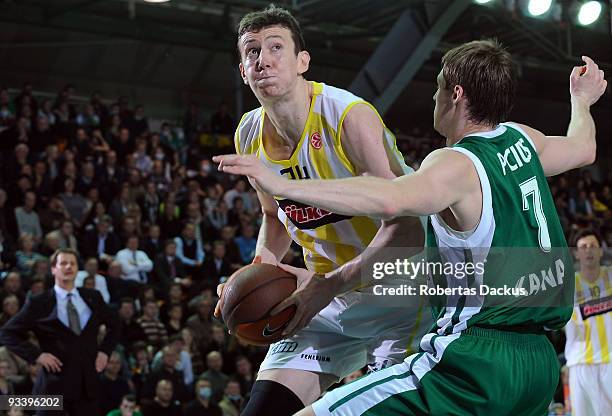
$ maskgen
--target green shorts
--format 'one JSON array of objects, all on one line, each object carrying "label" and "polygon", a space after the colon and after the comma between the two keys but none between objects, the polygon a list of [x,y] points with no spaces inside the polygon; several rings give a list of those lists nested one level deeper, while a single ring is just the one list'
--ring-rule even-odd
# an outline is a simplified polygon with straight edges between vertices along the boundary
[{"label": "green shorts", "polygon": [[317,416],[330,415],[436,415],[545,415],[558,383],[559,375],[559,363],[556,353],[544,334],[528,334],[480,328],[470,328],[462,332],[443,336],[431,333],[424,336],[421,342],[422,351],[407,358],[404,362],[365,376],[347,385],[329,392],[311,406]]}]

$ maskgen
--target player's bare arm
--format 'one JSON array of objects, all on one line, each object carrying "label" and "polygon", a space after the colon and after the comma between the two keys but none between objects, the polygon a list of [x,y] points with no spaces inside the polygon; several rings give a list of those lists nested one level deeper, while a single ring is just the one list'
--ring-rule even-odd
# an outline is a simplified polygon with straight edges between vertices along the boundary
[{"label": "player's bare arm", "polygon": [[546,136],[541,132],[528,126],[518,124],[533,140],[545,173],[548,176],[560,174],[569,170],[592,164],[595,160],[596,154],[596,133],[595,124],[590,111],[590,107],[597,102],[606,90],[607,82],[604,77],[604,73],[591,58],[584,56],[583,60],[587,65],[574,68],[570,76],[571,118],[566,136]]},{"label": "player's bare arm", "polygon": [[[216,157],[215,161],[220,163],[220,170],[230,173],[247,175],[252,183],[259,188],[280,196],[346,215],[364,215],[386,219],[392,219],[407,216],[422,216],[440,212],[447,208],[461,210],[469,199],[480,201],[480,187],[476,171],[468,157],[448,149],[440,149],[431,153],[423,162],[420,169],[413,174],[396,178],[392,180],[370,176],[333,180],[290,181],[275,175],[261,164],[255,157],[230,155]],[[297,306],[296,316],[292,322],[285,330],[288,334],[293,333],[305,326],[333,297],[350,290],[360,284],[361,277],[359,273],[339,274],[334,278],[325,279],[313,274],[307,281],[298,282],[298,288],[292,296],[277,306],[271,313],[276,313],[293,304]],[[282,265],[287,270],[294,273],[296,269]],[[478,217],[479,213],[477,209],[473,217]],[[434,188],[437,192],[426,192]]]}]

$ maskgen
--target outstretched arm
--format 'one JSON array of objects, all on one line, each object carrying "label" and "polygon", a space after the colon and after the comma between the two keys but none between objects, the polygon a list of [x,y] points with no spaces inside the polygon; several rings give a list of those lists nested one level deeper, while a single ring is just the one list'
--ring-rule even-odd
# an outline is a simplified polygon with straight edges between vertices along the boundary
[{"label": "outstretched arm", "polygon": [[471,163],[467,157],[448,149],[439,149],[428,155],[417,172],[391,180],[382,178],[367,176],[330,180],[307,180],[303,181],[289,180],[276,175],[265,167],[256,157],[235,155],[215,156],[214,160],[220,163],[219,170],[234,174],[246,175],[254,186],[260,190],[324,209],[336,213],[346,215],[362,215],[387,219],[403,216],[421,216],[436,213],[458,202],[468,183],[464,174],[472,169]]},{"label": "outstretched arm", "polygon": [[595,161],[596,153],[596,130],[594,121],[590,112],[590,107],[597,102],[606,90],[607,82],[604,78],[604,73],[593,60],[586,56],[582,58],[587,65],[574,68],[570,76],[571,112],[571,118],[566,136],[546,136],[539,131],[528,126],[518,124],[533,140],[546,176],[553,176],[580,167],[591,164]]}]

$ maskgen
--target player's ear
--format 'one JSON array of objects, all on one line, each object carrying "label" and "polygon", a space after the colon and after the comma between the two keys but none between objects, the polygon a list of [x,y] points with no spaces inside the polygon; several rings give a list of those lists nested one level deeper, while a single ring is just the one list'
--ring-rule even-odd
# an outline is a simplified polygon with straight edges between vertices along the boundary
[{"label": "player's ear", "polygon": [[456,103],[463,98],[464,98],[464,91],[461,85],[455,85],[455,87],[453,89],[453,93],[452,98],[455,103]]},{"label": "player's ear", "polygon": [[241,61],[239,64],[239,68],[240,74],[242,78],[244,83],[247,85],[248,85],[248,81],[245,70],[243,65]]},{"label": "player's ear", "polygon": [[298,61],[298,65],[297,69],[298,75],[302,75],[309,70],[310,57],[309,53],[306,51],[300,51],[297,57]]}]

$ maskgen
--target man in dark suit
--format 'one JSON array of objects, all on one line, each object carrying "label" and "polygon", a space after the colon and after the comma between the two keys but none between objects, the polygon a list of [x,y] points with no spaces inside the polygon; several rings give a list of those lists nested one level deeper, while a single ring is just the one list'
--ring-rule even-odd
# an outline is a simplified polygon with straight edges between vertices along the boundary
[{"label": "man in dark suit", "polygon": [[[74,283],[78,268],[78,259],[75,251],[68,249],[59,249],[51,258],[52,270],[55,280],[54,288],[29,299],[22,309],[0,329],[0,344],[4,344],[8,349],[30,363],[37,362],[42,366],[33,388],[32,394],[63,395],[64,401],[64,412],[70,415],[97,415],[98,375],[106,366],[109,356],[116,346],[119,333],[119,321],[116,315],[104,302],[98,291],[82,288],[76,288]],[[97,340],[99,329],[103,323],[107,328],[106,334],[99,347]],[[35,334],[39,342],[40,348],[27,340],[29,330]],[[45,410],[36,414],[48,414]]]},{"label": "man in dark suit", "polygon": [[221,240],[218,240],[213,243],[213,256],[208,256],[203,264],[203,273],[204,278],[199,287],[200,290],[209,287],[213,288],[217,286],[221,277],[229,277],[233,272],[233,271],[227,257],[225,242]]},{"label": "man in dark suit", "polygon": [[170,239],[165,241],[163,252],[156,256],[154,264],[154,287],[159,298],[166,298],[171,284],[177,282],[187,289],[191,284],[191,279],[187,278],[184,265],[176,255],[176,244],[174,240]]},{"label": "man in dark suit", "polygon": [[116,234],[110,231],[112,220],[110,216],[106,215],[100,219],[95,230],[92,230],[86,233],[82,241],[80,250],[85,258],[95,257],[100,261],[105,263],[103,269],[105,270],[107,265],[112,261],[112,257],[122,248],[120,239]]}]

